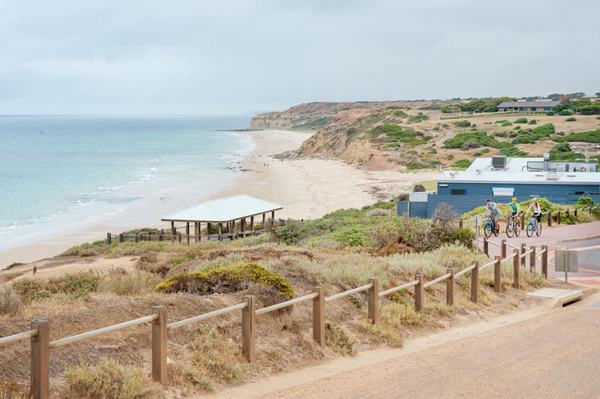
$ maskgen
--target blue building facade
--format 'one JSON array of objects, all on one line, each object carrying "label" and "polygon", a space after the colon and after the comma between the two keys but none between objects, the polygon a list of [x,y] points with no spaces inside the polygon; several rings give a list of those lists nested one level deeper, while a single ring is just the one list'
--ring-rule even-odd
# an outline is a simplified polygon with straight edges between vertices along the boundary
[{"label": "blue building facade", "polygon": [[[536,197],[543,197],[556,204],[575,204],[581,196],[591,197],[595,202],[600,202],[600,173],[595,172],[595,165],[581,167],[585,172],[573,172],[574,166],[570,167],[570,172],[560,172],[557,176],[553,170],[542,171],[538,170],[526,171],[523,162],[514,162],[514,174],[506,170],[484,169],[483,162],[478,162],[474,169],[460,172],[446,172],[438,178],[437,192],[429,193],[425,196],[420,195],[417,201],[409,201],[399,202],[397,208],[398,215],[407,215],[412,217],[431,218],[440,203],[446,203],[459,213],[468,212],[479,206],[483,206],[488,198],[498,203],[509,203],[514,196],[521,202]],[[490,160],[490,158],[483,158],[482,160]]]}]

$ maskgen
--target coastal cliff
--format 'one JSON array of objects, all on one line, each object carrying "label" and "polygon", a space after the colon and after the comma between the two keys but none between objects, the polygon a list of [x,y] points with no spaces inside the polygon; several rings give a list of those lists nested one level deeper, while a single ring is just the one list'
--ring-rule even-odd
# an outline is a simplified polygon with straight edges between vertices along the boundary
[{"label": "coastal cliff", "polygon": [[294,130],[317,130],[328,125],[340,111],[359,108],[372,109],[380,109],[388,107],[402,107],[417,108],[426,107],[432,103],[429,101],[363,101],[359,102],[316,102],[300,104],[281,112],[272,112],[259,114],[252,118],[249,127],[250,130],[267,130],[271,129]]}]

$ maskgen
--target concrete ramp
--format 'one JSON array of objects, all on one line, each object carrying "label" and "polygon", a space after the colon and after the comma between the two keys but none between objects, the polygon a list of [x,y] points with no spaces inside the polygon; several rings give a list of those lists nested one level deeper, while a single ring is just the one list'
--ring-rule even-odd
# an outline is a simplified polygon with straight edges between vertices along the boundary
[{"label": "concrete ramp", "polygon": [[573,290],[550,288],[543,288],[536,291],[526,294],[528,295],[537,297],[546,298],[553,300],[553,307],[561,307],[576,301],[583,299],[583,292],[580,290]]}]

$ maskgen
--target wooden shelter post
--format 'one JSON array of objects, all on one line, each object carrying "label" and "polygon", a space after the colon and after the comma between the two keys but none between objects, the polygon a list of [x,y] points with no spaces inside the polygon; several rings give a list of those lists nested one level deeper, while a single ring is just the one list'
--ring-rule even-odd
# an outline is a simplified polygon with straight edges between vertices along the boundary
[{"label": "wooden shelter post", "polygon": [[218,239],[219,241],[223,241],[222,230],[222,223],[219,223],[218,226]]},{"label": "wooden shelter post", "polygon": [[186,222],[186,234],[187,244],[190,244],[190,223],[188,222]]},{"label": "wooden shelter post", "polygon": [[251,235],[253,235],[254,237],[255,233],[254,220],[254,216],[251,216],[250,220],[251,230]]}]

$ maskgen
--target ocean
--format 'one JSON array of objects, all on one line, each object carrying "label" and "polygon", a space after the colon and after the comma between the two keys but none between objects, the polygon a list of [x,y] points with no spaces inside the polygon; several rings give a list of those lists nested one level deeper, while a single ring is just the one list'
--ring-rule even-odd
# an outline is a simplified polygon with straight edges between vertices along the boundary
[{"label": "ocean", "polygon": [[[231,183],[236,174],[235,167],[240,158],[255,148],[252,139],[246,135],[227,130],[243,129],[248,126],[250,117],[127,117],[73,116],[0,116],[0,250],[33,243],[60,234],[73,233],[80,229],[107,221],[121,221],[123,225],[142,223],[160,223],[160,211],[167,212],[191,205]],[[150,215],[139,210],[155,207],[157,215]]]}]

